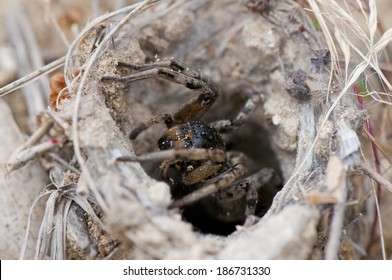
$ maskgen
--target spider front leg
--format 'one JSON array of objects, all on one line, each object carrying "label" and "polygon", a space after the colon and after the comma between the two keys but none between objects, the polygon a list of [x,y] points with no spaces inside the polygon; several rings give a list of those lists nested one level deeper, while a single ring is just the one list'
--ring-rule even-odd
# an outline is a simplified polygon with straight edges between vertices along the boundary
[{"label": "spider front leg", "polygon": [[[128,68],[136,72],[123,77],[111,76],[102,77],[102,81],[110,81],[128,83],[140,80],[155,78],[160,78],[184,85],[186,87],[192,90],[199,91],[199,95],[193,98],[184,104],[170,117],[172,121],[167,122],[168,118],[160,118],[160,116],[156,116],[141,125],[131,132],[131,137],[136,138],[138,134],[152,125],[159,122],[164,121],[168,128],[175,124],[184,123],[198,118],[206,112],[209,107],[213,104],[218,96],[218,90],[216,85],[210,78],[174,59],[170,59],[141,65],[136,65],[119,62],[118,67]],[[166,116],[170,114],[161,114]]]},{"label": "spider front leg", "polygon": [[162,113],[164,114],[159,114],[151,118],[151,119],[144,123],[139,124],[138,126],[129,133],[129,138],[132,140],[136,139],[139,134],[153,125],[159,123],[165,123],[166,127],[168,128],[172,127],[174,123],[173,119],[171,115],[167,113]]},{"label": "spider front leg", "polygon": [[134,129],[130,132],[129,137],[132,140],[136,139],[139,134],[153,125],[159,123],[165,123],[166,127],[170,128],[177,124],[185,123],[199,118],[211,105],[213,101],[210,96],[204,94],[200,94],[200,95],[191,99],[180,107],[173,115],[166,113],[161,114],[154,116],[146,122],[140,124]]},{"label": "spider front leg", "polygon": [[114,160],[123,162],[130,161],[135,161],[139,162],[154,161],[171,160],[169,159],[192,161],[196,161],[209,160],[215,163],[220,164],[226,162],[227,158],[225,151],[218,149],[211,149],[194,148],[190,149],[175,149],[163,150],[139,156],[128,156],[118,157]]},{"label": "spider front leg", "polygon": [[217,177],[212,179],[197,190],[173,202],[168,208],[180,208],[191,204],[201,199],[210,195],[226,188],[232,184],[240,178],[246,173],[246,168],[241,164],[237,164],[232,167]]},{"label": "spider front leg", "polygon": [[255,223],[257,219],[256,215],[256,207],[259,201],[259,192],[261,188],[271,181],[275,174],[273,170],[268,168],[264,168],[252,175],[242,179],[236,182],[230,186],[216,193],[201,201],[205,210],[210,216],[219,221],[229,223],[243,223],[244,226],[249,226]]},{"label": "spider front leg", "polygon": [[[140,162],[147,161],[160,161],[164,160],[160,167],[162,178],[167,181],[169,180],[168,173],[169,168],[179,162],[186,163],[189,170],[186,170],[182,175],[182,183],[186,185],[192,185],[202,181],[214,174],[227,159],[226,153],[220,149],[207,149],[194,148],[190,149],[173,149],[154,152],[141,156],[129,156],[116,158],[116,161],[136,161]],[[201,162],[200,166],[193,168],[192,166],[192,162]]]},{"label": "spider front leg", "polygon": [[[183,184],[188,186],[196,184],[202,181],[211,176],[218,171],[221,167],[221,163],[214,161],[209,160],[204,162],[198,167],[194,168],[192,163],[188,162],[186,166],[187,170],[183,173],[181,181]],[[168,175],[169,168],[176,165],[178,162],[178,160],[165,160],[160,167],[161,172],[161,176],[164,180],[169,181],[170,179]]]},{"label": "spider front leg", "polygon": [[222,120],[214,122],[211,124],[218,132],[223,133],[229,132],[234,130],[241,126],[247,121],[255,110],[258,104],[261,100],[260,94],[255,91],[250,86],[242,85],[236,89],[234,93],[245,93],[248,99],[241,110],[236,117],[232,120]]}]

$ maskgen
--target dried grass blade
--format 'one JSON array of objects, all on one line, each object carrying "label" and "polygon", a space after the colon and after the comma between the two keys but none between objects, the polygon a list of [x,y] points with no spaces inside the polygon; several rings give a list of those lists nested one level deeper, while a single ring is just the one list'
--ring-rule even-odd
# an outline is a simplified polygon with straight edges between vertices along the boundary
[{"label": "dried grass blade", "polygon": [[26,75],[23,77],[1,88],[0,89],[0,97],[2,97],[12,92],[25,86],[30,84],[43,76],[49,73],[54,71],[59,68],[63,66],[65,62],[65,56],[62,57],[50,63],[31,73]]},{"label": "dried grass blade", "polygon": [[33,212],[38,203],[41,198],[47,195],[49,195],[54,191],[48,191],[46,192],[45,192],[36,197],[35,198],[30,208],[28,216],[26,229],[24,238],[22,244],[21,250],[19,255],[19,259],[22,260],[24,259],[25,254],[27,246],[29,235],[31,224],[31,223]]}]

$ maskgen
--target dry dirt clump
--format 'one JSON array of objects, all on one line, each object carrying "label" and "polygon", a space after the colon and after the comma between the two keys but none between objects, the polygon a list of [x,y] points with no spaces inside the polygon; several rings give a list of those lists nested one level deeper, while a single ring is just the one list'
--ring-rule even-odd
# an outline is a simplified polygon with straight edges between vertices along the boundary
[{"label": "dry dirt clump", "polygon": [[[19,233],[16,241],[22,248],[22,258],[91,259],[312,259],[338,258],[345,259],[380,258],[377,233],[372,232],[374,209],[371,186],[363,173],[379,181],[388,189],[391,185],[376,172],[361,163],[359,132],[366,116],[351,94],[339,95],[346,84],[336,66],[314,16],[295,1],[250,1],[162,0],[140,2],[97,18],[87,25],[68,48],[64,66],[66,97],[60,92],[54,106],[41,112],[33,140],[21,141],[11,148],[13,153],[1,154],[5,176],[1,177],[0,187],[14,188],[19,175],[26,171],[35,181],[19,181],[19,190],[31,184],[32,197],[38,195],[45,208],[33,199],[24,203],[22,216],[30,220],[29,208],[33,203],[34,218],[29,226],[30,233],[23,242],[24,230],[12,224],[12,211],[4,212],[4,203],[0,210],[9,216],[4,225]],[[156,142],[164,131],[164,125],[157,125],[145,131],[133,142],[127,136],[134,127],[158,114],[172,112],[196,94],[178,84],[156,78],[128,83],[101,81],[101,77],[126,75],[129,70],[117,68],[118,61],[136,65],[172,59],[181,61],[211,78],[218,85],[220,96],[203,118],[207,122],[234,118],[247,100],[234,89],[244,85],[250,86],[260,94],[261,102],[249,120],[237,130],[223,135],[229,150],[242,152],[249,163],[247,167],[252,172],[264,167],[273,168],[283,183],[275,183],[262,192],[264,209],[258,209],[259,216],[253,225],[235,225],[228,231],[219,230],[224,224],[201,225],[197,217],[184,219],[183,211],[169,208],[172,198],[170,186],[161,180],[155,164],[134,162],[120,163],[113,159],[120,156],[142,155],[158,150]],[[5,238],[0,251],[1,258],[17,258],[20,251],[7,245]],[[8,191],[0,191],[0,200],[6,204]],[[22,166],[38,154],[40,158]],[[78,18],[76,11],[70,19]],[[31,150],[39,146],[37,153]]]}]

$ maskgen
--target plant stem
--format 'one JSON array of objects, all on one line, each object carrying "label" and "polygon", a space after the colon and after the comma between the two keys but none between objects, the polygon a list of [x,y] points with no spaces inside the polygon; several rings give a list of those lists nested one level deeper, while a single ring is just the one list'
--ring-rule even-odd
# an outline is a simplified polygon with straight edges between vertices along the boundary
[{"label": "plant stem", "polygon": [[[375,142],[373,141],[374,137],[374,133],[372,125],[370,119],[367,117],[365,120],[366,127],[368,132],[371,137],[371,145],[372,153],[374,158],[374,162],[376,170],[380,175],[381,173],[381,167],[379,155],[377,146]],[[378,218],[378,213],[376,210],[374,220],[372,225],[370,239],[368,244],[367,251],[369,253],[370,248],[375,238]],[[365,109],[365,104],[364,99],[357,84],[353,84],[353,90],[357,97],[357,100],[359,104],[361,109]],[[377,201],[380,202],[381,196],[381,187],[379,182],[376,182],[376,191]]]}]

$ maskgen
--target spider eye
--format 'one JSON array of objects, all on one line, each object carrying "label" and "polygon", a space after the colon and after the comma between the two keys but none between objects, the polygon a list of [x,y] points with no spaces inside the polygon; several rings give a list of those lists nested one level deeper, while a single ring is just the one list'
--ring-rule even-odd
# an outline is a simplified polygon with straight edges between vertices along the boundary
[{"label": "spider eye", "polygon": [[173,143],[170,139],[169,141],[166,137],[161,137],[158,141],[158,146],[160,150],[164,150],[171,149],[173,145]]}]

